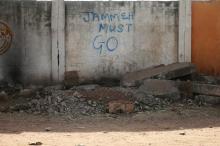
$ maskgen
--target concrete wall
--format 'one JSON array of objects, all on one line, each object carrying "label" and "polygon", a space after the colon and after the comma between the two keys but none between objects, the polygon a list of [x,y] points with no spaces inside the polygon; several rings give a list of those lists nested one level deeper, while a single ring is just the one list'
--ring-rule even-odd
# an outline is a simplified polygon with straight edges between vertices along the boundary
[{"label": "concrete wall", "polygon": [[[161,64],[167,64],[177,62],[178,56],[178,2],[86,2],[65,2],[65,32],[65,50],[66,58],[63,66],[66,71],[76,71],[81,80],[88,80],[98,79],[102,77],[119,77],[126,72],[132,71],[144,68],[149,66]],[[52,21],[51,13],[52,9],[52,2],[25,0],[0,0],[0,20],[6,22],[12,30],[14,35],[12,45],[9,51],[0,56],[0,80],[28,83],[43,83],[52,81],[51,77],[55,74],[52,70],[53,63],[60,65],[60,52],[52,58],[53,51],[52,47],[59,47],[59,39],[57,41],[52,41],[52,35],[55,30],[51,28],[51,23],[57,21]],[[60,28],[59,32],[64,30]]]},{"label": "concrete wall", "polygon": [[0,20],[6,22],[12,30],[13,34],[13,40],[12,45],[9,51],[4,54],[0,56],[0,80],[3,80],[13,82],[22,82],[26,83],[31,82],[37,83],[38,82],[46,82],[50,81],[51,75],[51,2],[18,1],[0,0]]},{"label": "concrete wall", "polygon": [[159,64],[167,64],[177,62],[178,48],[178,2],[151,2],[146,2],[66,2],[66,71],[77,71],[81,80],[94,79],[102,77],[118,77],[126,72],[132,71]]}]

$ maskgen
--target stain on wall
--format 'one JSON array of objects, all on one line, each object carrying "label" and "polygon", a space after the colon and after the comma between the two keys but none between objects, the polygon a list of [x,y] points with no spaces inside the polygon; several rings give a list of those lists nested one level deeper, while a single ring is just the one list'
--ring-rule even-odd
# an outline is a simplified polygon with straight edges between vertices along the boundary
[{"label": "stain on wall", "polygon": [[211,1],[209,2],[193,2],[192,5],[192,62],[196,64],[199,72],[202,73],[209,75],[214,75],[219,76],[220,74],[220,14],[220,1]]},{"label": "stain on wall", "polygon": [[147,1],[149,2],[65,2],[66,16],[66,61],[66,71],[77,71],[81,80],[92,79],[97,79],[103,77],[119,77],[127,72],[159,64],[167,64],[177,62],[178,22],[178,2],[153,2]]},{"label": "stain on wall", "polygon": [[51,2],[22,1],[10,0],[0,0],[0,20],[6,22],[13,32],[13,40],[10,48],[7,52],[0,56],[0,80],[9,82],[36,83],[40,83],[49,82],[51,78],[51,25],[50,27],[51,19]]}]

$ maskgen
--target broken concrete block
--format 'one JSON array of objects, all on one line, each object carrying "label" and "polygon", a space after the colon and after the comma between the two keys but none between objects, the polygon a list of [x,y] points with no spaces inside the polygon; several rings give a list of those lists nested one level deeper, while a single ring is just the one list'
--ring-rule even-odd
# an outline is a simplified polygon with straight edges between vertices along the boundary
[{"label": "broken concrete block", "polygon": [[130,113],[134,111],[134,103],[130,101],[120,100],[113,100],[115,101],[110,101],[108,104],[108,109],[109,113]]},{"label": "broken concrete block", "polygon": [[196,72],[196,66],[190,63],[174,63],[176,64],[171,64],[166,66],[162,66],[152,67],[134,72],[128,73],[124,75],[121,81],[121,85],[127,87],[131,87],[138,86],[143,83],[143,80],[150,79],[150,78],[167,79],[174,79],[179,77],[183,77],[194,73]]},{"label": "broken concrete block", "polygon": [[174,81],[166,80],[150,79],[144,81],[143,85],[140,86],[138,90],[138,92],[141,92],[146,94],[147,95],[151,95],[159,97],[168,98],[172,100],[173,101],[179,100],[181,96],[180,97],[180,92],[178,88],[178,84]]},{"label": "broken concrete block", "polygon": [[220,104],[220,97],[215,96],[201,95],[197,95],[196,97],[195,95],[195,100],[198,102],[202,103],[206,103],[214,105],[216,104]]},{"label": "broken concrete block", "polygon": [[220,96],[220,86],[218,85],[203,84],[197,83],[193,83],[192,88],[193,86],[193,93],[195,93],[205,95],[216,96]]}]

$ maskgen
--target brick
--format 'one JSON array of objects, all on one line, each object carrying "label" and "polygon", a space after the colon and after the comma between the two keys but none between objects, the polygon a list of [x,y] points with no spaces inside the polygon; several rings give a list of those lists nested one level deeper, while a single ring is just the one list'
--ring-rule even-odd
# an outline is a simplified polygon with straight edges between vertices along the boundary
[{"label": "brick", "polygon": [[189,75],[190,75],[196,72],[196,66],[190,63],[174,63],[176,64],[171,64],[166,66],[160,65],[161,66],[152,67],[145,69],[129,73],[125,74],[122,78],[121,81],[121,85],[127,87],[129,87],[138,86],[142,84],[144,80],[152,78],[165,79],[174,79],[179,77],[183,77]]},{"label": "brick", "polygon": [[65,78],[64,80],[65,86],[69,87],[74,86],[79,84],[79,79],[78,72],[76,71],[69,71],[65,72],[65,76],[64,74]]},{"label": "brick", "polygon": [[109,113],[132,113],[134,110],[134,103],[130,101],[122,100],[113,100],[115,101],[110,101],[108,104],[108,109]]}]

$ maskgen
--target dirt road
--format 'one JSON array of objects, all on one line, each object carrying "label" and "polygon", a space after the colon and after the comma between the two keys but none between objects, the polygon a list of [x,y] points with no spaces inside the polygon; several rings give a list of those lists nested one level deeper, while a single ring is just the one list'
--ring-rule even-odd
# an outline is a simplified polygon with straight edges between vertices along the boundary
[{"label": "dirt road", "polygon": [[220,146],[220,107],[198,107],[194,108],[169,109],[162,111],[124,115],[99,115],[92,117],[83,117],[69,120],[68,117],[53,117],[34,115],[29,115],[22,113],[5,114],[1,113],[0,116],[0,146],[27,146],[32,143],[40,142],[44,146],[175,146]]}]

